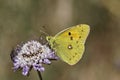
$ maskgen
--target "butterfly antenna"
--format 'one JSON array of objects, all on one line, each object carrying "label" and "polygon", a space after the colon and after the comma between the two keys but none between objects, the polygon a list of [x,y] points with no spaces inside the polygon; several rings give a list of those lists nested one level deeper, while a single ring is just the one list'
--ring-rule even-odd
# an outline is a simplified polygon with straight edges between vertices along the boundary
[{"label": "butterfly antenna", "polygon": [[41,30],[39,30],[40,32],[45,34],[48,35],[49,35],[49,34]]}]

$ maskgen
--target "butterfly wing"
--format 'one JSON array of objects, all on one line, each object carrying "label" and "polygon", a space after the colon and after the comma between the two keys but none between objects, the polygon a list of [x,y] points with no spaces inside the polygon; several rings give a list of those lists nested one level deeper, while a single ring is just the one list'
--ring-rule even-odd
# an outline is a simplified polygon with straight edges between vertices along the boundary
[{"label": "butterfly wing", "polygon": [[89,29],[90,30],[88,25],[82,24],[80,25],[74,26],[64,30],[65,31],[62,31],[56,35],[56,36],[51,39],[53,41],[49,42],[53,45],[52,47],[55,51],[58,56],[64,61],[69,64],[72,65],[76,64],[81,58],[83,54],[84,50],[84,44],[87,37],[89,33]]}]

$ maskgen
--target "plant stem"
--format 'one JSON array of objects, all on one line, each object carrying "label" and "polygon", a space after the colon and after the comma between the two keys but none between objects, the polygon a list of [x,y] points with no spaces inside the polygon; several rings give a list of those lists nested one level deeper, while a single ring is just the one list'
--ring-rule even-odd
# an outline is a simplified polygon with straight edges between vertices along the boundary
[{"label": "plant stem", "polygon": [[40,80],[42,80],[42,76],[40,72],[40,71],[37,70],[38,75]]}]

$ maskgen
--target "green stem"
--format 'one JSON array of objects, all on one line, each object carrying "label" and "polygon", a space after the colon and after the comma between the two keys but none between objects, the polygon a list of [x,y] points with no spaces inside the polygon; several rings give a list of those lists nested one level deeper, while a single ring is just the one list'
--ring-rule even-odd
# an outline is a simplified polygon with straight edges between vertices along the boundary
[{"label": "green stem", "polygon": [[40,72],[40,71],[37,70],[38,75],[40,80],[42,80],[42,76]]}]

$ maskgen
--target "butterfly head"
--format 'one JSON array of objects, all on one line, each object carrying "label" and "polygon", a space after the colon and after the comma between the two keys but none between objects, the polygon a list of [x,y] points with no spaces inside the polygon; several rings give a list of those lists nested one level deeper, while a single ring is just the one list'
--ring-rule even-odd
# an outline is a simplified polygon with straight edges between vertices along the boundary
[{"label": "butterfly head", "polygon": [[47,36],[46,39],[51,47],[53,47],[54,38],[51,36]]}]

